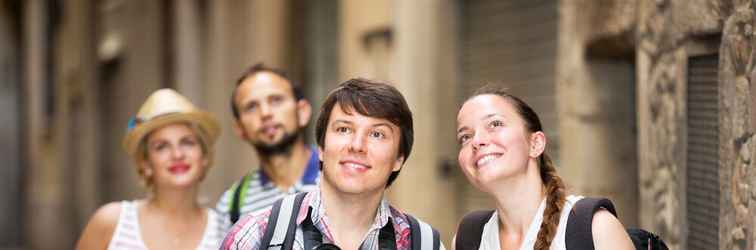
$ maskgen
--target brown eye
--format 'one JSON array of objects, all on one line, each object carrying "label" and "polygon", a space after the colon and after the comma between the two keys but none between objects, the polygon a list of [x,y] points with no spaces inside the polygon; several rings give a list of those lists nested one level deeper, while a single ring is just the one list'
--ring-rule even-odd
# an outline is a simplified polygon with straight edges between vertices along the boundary
[{"label": "brown eye", "polygon": [[460,136],[457,139],[459,144],[462,145],[463,145],[467,142],[468,142],[471,137],[469,134],[464,134]]},{"label": "brown eye", "polygon": [[376,139],[382,139],[386,137],[384,133],[379,131],[373,131],[369,133],[369,136]]},{"label": "brown eye", "polygon": [[489,123],[489,128],[491,128],[500,127],[504,125],[504,123],[502,121],[498,120],[494,120]]},{"label": "brown eye", "polygon": [[197,141],[193,138],[184,138],[186,139],[182,139],[181,144],[185,146],[193,146],[197,144]]},{"label": "brown eye", "polygon": [[270,96],[270,101],[271,105],[277,106],[278,105],[283,102],[283,97],[281,96],[272,96],[271,98]]},{"label": "brown eye", "polygon": [[160,151],[166,148],[167,148],[167,144],[162,142],[158,142],[160,143],[156,143],[152,144],[151,148],[155,151]]},{"label": "brown eye", "polygon": [[351,129],[347,127],[339,127],[335,128],[335,130],[337,133],[343,134],[350,133],[351,131]]},{"label": "brown eye", "polygon": [[258,106],[257,103],[253,102],[251,102],[245,106],[244,111],[248,113],[254,112],[256,111]]}]

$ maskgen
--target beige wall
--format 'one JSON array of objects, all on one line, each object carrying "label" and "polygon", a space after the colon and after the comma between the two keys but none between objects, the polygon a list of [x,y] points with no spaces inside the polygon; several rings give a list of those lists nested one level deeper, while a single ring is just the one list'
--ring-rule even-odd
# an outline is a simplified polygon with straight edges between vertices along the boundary
[{"label": "beige wall", "polygon": [[415,141],[412,153],[395,184],[391,189],[391,198],[397,206],[431,224],[438,230],[445,245],[450,248],[451,240],[458,221],[455,203],[460,198],[456,196],[454,180],[443,166],[448,161],[456,161],[455,122],[456,112],[456,90],[456,46],[457,22],[455,12],[455,2],[444,0],[424,0],[422,1],[394,1],[396,10],[394,19],[395,39],[394,45],[396,57],[393,70],[397,88],[404,94],[413,113],[415,133]]},{"label": "beige wall", "polygon": [[617,208],[620,219],[625,226],[638,226],[638,194],[637,139],[635,119],[635,87],[632,39],[635,5],[629,1],[560,1],[560,9],[556,88],[557,107],[559,118],[559,131],[569,131],[560,133],[559,141],[561,146],[559,153],[561,164],[559,171],[567,182],[569,190],[580,195],[611,198]]},{"label": "beige wall", "polygon": [[[394,79],[390,75],[386,78],[379,72],[373,67],[375,56],[371,57],[370,51],[363,45],[363,36],[372,31],[383,29],[392,29],[392,20],[394,13],[394,5],[392,1],[372,1],[350,0],[342,0],[340,3],[340,41],[339,62],[340,66],[339,75],[339,80],[342,81],[355,77],[375,78],[384,77],[384,79],[375,79],[385,81]],[[380,55],[379,53],[378,58],[385,58],[388,65],[393,63],[389,55]],[[393,53],[390,51],[384,51],[387,53]]]}]

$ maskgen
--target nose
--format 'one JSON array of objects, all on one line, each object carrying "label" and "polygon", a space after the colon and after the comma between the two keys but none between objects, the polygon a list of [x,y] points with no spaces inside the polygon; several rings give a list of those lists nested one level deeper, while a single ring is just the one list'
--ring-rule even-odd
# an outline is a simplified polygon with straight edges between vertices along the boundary
[{"label": "nose", "polygon": [[175,146],[171,148],[171,155],[172,159],[177,159],[175,160],[181,159],[183,158],[185,154],[183,149],[182,148],[178,146]]},{"label": "nose", "polygon": [[365,148],[365,141],[367,137],[364,133],[356,133],[352,136],[350,145],[349,149],[353,152],[364,152]]},{"label": "nose", "polygon": [[260,107],[260,117],[263,121],[271,118],[273,113],[272,108],[270,105],[266,104],[261,104]]},{"label": "nose", "polygon": [[475,132],[472,139],[471,140],[470,144],[471,144],[474,151],[477,151],[486,146],[489,144],[488,138],[488,134],[483,131],[479,131],[481,132]]}]

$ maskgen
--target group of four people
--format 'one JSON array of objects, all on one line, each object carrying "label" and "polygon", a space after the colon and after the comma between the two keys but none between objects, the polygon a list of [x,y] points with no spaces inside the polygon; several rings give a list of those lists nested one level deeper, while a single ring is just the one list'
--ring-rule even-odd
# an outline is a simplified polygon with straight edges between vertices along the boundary
[{"label": "group of four people", "polygon": [[[280,70],[258,64],[247,70],[237,82],[231,98],[231,109],[235,119],[234,130],[239,137],[252,145],[260,160],[259,165],[235,183],[222,195],[215,209],[203,208],[198,201],[198,186],[212,165],[214,144],[220,130],[213,116],[197,108],[184,97],[170,89],[157,90],[148,98],[130,122],[123,143],[150,195],[143,199],[110,203],[98,209],[82,233],[76,249],[393,249],[444,249],[437,232],[424,222],[391,206],[385,198],[385,191],[397,178],[413,147],[413,122],[412,114],[402,94],[389,84],[358,78],[343,82],[326,97],[315,123],[316,146],[305,144],[304,132],[312,113],[312,107],[304,97],[300,86]],[[457,116],[457,138],[460,148],[458,159],[461,170],[474,186],[493,197],[496,205],[495,212],[488,218],[476,243],[480,249],[565,249],[565,224],[571,208],[580,197],[566,195],[564,185],[545,151],[547,140],[536,113],[520,99],[498,89],[482,89],[465,101]],[[609,212],[600,209],[592,219],[593,243],[597,249],[631,249],[632,244],[619,221]]]}]

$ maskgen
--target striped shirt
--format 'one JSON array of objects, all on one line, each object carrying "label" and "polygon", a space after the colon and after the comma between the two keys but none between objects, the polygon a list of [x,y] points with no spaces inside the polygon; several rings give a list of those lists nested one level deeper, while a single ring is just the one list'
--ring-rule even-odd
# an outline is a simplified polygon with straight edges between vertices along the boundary
[{"label": "striped shirt", "polygon": [[[244,197],[240,197],[240,219],[244,215],[250,213],[263,210],[270,207],[274,203],[287,195],[318,190],[317,183],[319,180],[320,171],[318,154],[316,148],[312,147],[310,156],[302,178],[292,186],[286,190],[279,189],[261,169],[259,169],[247,174],[247,190]],[[216,206],[216,210],[220,212],[229,222],[231,207],[235,190],[239,186],[241,181],[237,181],[227,190],[222,195]]]},{"label": "striped shirt", "polygon": [[[133,201],[121,201],[121,211],[117,225],[112,238],[108,245],[108,250],[144,250],[148,249],[145,244],[141,236],[141,232],[138,220],[138,213],[137,202]],[[196,249],[203,250],[218,249],[225,234],[225,230],[228,226],[223,217],[212,209],[208,209],[207,221],[202,239]]]},{"label": "striped shirt", "polygon": [[[380,202],[376,216],[361,245],[360,250],[379,250],[379,236],[381,228],[391,222],[394,229],[397,250],[409,250],[411,247],[410,226],[405,214],[390,206],[384,197]],[[239,220],[229,232],[223,242],[221,249],[225,250],[254,249],[262,249],[260,245],[263,236],[268,226],[268,218],[271,212],[270,208],[261,212],[251,214]],[[304,250],[304,235],[302,229],[302,222],[307,219],[308,210],[312,207],[311,217],[309,217],[315,227],[322,233],[323,239],[323,243],[329,243],[333,244],[334,240],[332,233],[329,229],[328,218],[325,213],[325,209],[321,199],[321,195],[319,191],[307,193],[302,202],[303,206],[299,208],[296,221],[297,227],[295,234],[293,248],[295,250]],[[446,248],[441,245],[442,250]]]}]

